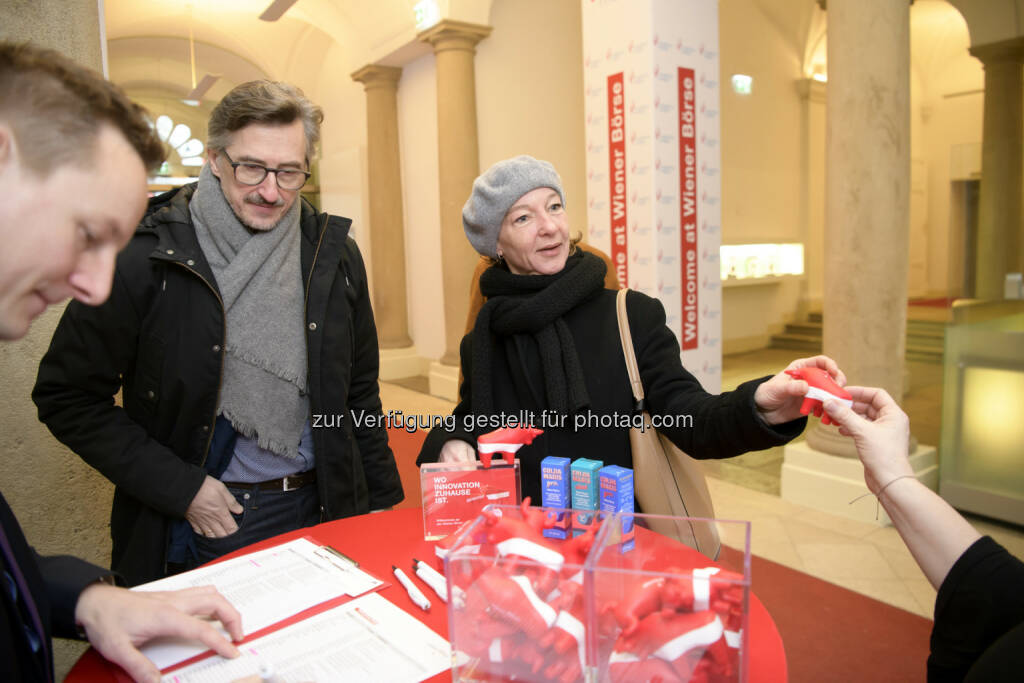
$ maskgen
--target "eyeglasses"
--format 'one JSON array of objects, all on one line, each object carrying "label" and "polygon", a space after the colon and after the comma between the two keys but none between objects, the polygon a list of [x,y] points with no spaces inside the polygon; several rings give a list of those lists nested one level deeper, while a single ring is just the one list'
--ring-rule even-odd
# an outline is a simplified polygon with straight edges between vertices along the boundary
[{"label": "eyeglasses", "polygon": [[249,186],[256,186],[263,182],[268,173],[274,173],[278,187],[284,190],[298,190],[305,184],[311,175],[311,173],[299,170],[270,168],[258,164],[247,162],[234,162],[225,150],[221,150],[233,169],[235,178],[239,183]]}]

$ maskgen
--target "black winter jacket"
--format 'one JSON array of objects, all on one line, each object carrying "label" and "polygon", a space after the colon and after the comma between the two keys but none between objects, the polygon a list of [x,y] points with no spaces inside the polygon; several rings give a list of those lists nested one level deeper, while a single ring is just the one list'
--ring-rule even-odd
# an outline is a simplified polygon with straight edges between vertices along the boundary
[{"label": "black winter jacket", "polygon": [[[629,419],[633,412],[633,400],[618,331],[614,290],[602,290],[569,311],[563,317],[573,336],[595,420],[576,426],[576,416],[565,416],[564,426],[553,428],[541,423],[544,385],[540,355],[532,338],[523,339],[517,358],[510,357],[499,344],[492,361],[495,419],[532,411],[535,425],[546,432],[516,453],[521,462],[522,492],[540,506],[540,462],[545,456],[584,457],[632,468],[628,427],[600,427],[602,415],[609,419]],[[803,432],[806,418],[770,427],[757,416],[753,393],[764,378],[744,383],[734,391],[713,395],[705,392],[696,378],[681,365],[679,342],[666,325],[665,311],[660,301],[633,290],[627,294],[627,312],[646,402],[651,417],[668,418],[675,426],[658,430],[694,458],[725,458],[786,443]],[[460,350],[463,376],[454,433],[438,426],[429,433],[416,464],[437,461],[443,444],[454,437],[476,445],[476,437],[498,427],[485,416],[472,415],[471,379],[472,331],[463,338]],[[685,416],[693,418],[687,427]],[[467,419],[474,425],[467,430]]]},{"label": "black winter jacket", "polygon": [[[149,210],[126,249],[119,255],[110,300],[95,309],[73,301],[68,305],[41,364],[33,396],[41,419],[56,437],[117,485],[111,514],[112,566],[132,585],[164,576],[169,522],[182,518],[206,475],[204,468],[217,413],[225,336],[225,317],[215,278],[198,243],[188,207],[195,184],[151,199]],[[318,489],[324,520],[350,516],[393,505],[403,499],[402,487],[384,427],[356,427],[347,416],[353,411],[381,412],[378,382],[378,346],[364,265],[356,243],[348,236],[351,220],[319,213],[301,199],[301,263],[306,297],[305,314],[311,413],[334,427],[313,429]],[[123,409],[113,399],[122,391]]]},{"label": "black winter jacket", "polygon": [[11,556],[0,548],[0,575],[20,573],[28,588],[27,592],[35,605],[41,622],[43,643],[39,651],[34,651],[26,635],[26,626],[36,633],[32,618],[26,614],[28,607],[26,596],[19,591],[15,599],[6,585],[0,592],[0,681],[17,681],[21,683],[50,682],[54,680],[52,637],[77,638],[75,611],[79,596],[87,586],[111,573],[75,557],[67,556],[40,557],[29,545],[7,502],[0,496],[0,531],[6,538]]}]

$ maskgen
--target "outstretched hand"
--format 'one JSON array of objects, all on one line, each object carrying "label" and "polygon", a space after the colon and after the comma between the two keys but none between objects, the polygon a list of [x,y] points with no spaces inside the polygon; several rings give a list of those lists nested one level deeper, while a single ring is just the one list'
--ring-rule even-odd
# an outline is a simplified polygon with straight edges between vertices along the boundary
[{"label": "outstretched hand", "polygon": [[769,425],[781,424],[802,417],[800,408],[809,387],[806,381],[794,378],[786,374],[785,370],[794,370],[805,367],[818,367],[824,369],[840,387],[846,384],[846,377],[834,360],[827,356],[819,355],[814,357],[794,360],[784,370],[758,386],[754,398],[758,410]]},{"label": "outstretched hand", "polygon": [[119,665],[136,681],[160,681],[160,673],[156,666],[138,650],[139,646],[156,637],[170,636],[199,641],[223,657],[232,658],[239,656],[239,651],[208,622],[196,617],[211,617],[219,620],[234,641],[241,640],[243,634],[240,614],[214,587],[206,586],[166,592],[139,592],[97,583],[89,586],[80,594],[75,611],[75,621],[83,628],[90,643],[107,659]]},{"label": "outstretched hand", "polygon": [[880,488],[899,477],[914,474],[908,459],[909,437],[909,418],[884,389],[853,386],[845,389],[854,397],[852,409],[837,401],[829,400],[824,402],[824,409],[839,426],[840,433],[853,438],[859,456],[865,468],[865,481],[870,491],[877,495]]}]

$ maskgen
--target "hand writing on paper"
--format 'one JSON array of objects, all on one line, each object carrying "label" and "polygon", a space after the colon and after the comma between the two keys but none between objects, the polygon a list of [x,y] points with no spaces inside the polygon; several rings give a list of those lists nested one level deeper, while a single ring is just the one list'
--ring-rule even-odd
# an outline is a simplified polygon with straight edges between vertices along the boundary
[{"label": "hand writing on paper", "polygon": [[219,620],[234,640],[241,640],[243,633],[240,614],[215,588],[206,586],[166,592],[136,592],[96,582],[80,593],[75,610],[75,621],[83,628],[90,643],[107,659],[121,666],[134,680],[159,682],[160,674],[155,665],[138,650],[139,646],[158,636],[172,636],[199,641],[225,658],[236,658],[240,652],[209,623],[195,617],[211,617]]},{"label": "hand writing on paper", "polygon": [[244,509],[234,498],[222,482],[208,475],[186,511],[185,516],[196,533],[203,536],[215,538],[223,537],[235,532],[238,528],[230,513],[240,514]]}]

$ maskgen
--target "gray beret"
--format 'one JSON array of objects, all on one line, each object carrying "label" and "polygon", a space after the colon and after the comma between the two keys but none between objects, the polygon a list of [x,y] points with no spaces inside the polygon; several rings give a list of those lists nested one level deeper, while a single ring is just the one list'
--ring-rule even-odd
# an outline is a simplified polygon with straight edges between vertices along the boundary
[{"label": "gray beret", "polygon": [[526,155],[516,157],[497,162],[474,181],[472,192],[463,209],[463,224],[468,239],[476,251],[487,257],[497,258],[497,244],[502,222],[507,212],[520,197],[537,188],[549,187],[556,191],[564,204],[565,200],[560,178],[552,164]]}]

